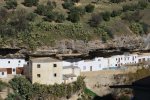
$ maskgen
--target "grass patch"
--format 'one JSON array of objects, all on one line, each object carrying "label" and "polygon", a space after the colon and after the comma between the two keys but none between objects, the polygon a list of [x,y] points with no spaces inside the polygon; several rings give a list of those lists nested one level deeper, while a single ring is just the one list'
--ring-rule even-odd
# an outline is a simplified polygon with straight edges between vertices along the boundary
[{"label": "grass patch", "polygon": [[91,89],[85,88],[84,91],[84,93],[93,97],[97,96],[97,94],[90,90]]}]

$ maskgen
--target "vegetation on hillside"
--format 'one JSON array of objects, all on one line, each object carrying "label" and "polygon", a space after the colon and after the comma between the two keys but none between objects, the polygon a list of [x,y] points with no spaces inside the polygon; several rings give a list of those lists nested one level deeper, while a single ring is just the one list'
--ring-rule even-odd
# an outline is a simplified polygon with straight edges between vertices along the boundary
[{"label": "vegetation on hillside", "polygon": [[79,77],[76,79],[78,80],[72,83],[66,84],[61,83],[63,84],[46,85],[39,84],[37,83],[31,84],[31,82],[24,77],[23,76],[19,76],[14,78],[9,82],[10,84],[10,85],[14,91],[14,93],[11,93],[9,94],[7,99],[5,100],[16,100],[18,98],[20,100],[44,100],[49,99],[49,100],[53,99],[58,100],[61,98],[70,98],[73,94],[82,92],[85,88],[84,78],[83,77]]},{"label": "vegetation on hillside", "polygon": [[[53,46],[57,40],[64,39],[82,40],[86,42],[97,39],[106,42],[109,40],[113,39],[114,35],[123,33],[128,34],[131,32],[137,35],[141,35],[145,34],[149,32],[149,23],[145,23],[142,17],[149,14],[147,13],[140,14],[145,10],[149,10],[149,1],[145,0],[139,0],[136,2],[125,0],[106,0],[106,2],[98,0],[95,2],[80,0],[74,0],[54,1],[46,0],[43,2],[40,0],[24,0],[22,3],[18,0],[6,0],[0,4],[0,39],[1,47],[7,46],[8,47],[26,47],[33,50],[40,46]],[[113,8],[109,10],[104,8],[103,11],[99,6],[103,5],[102,7],[106,4],[108,9],[110,4],[113,6],[120,6],[116,9]],[[123,24],[127,27],[121,27],[120,25],[116,25],[117,22]],[[129,29],[131,30],[125,33],[123,29]]]}]

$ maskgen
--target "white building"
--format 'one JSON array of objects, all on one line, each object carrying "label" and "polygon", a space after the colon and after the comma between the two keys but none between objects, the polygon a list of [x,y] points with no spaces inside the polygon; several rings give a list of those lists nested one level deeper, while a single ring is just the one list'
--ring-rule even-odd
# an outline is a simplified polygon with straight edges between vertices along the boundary
[{"label": "white building", "polygon": [[86,60],[74,59],[72,60],[70,59],[63,61],[63,66],[78,66],[81,70],[81,72],[90,71],[96,71],[105,69],[109,68],[118,67],[125,66],[131,64],[136,64],[141,62],[150,60],[150,54],[148,53],[139,55],[137,54],[131,54],[127,53],[123,55],[117,55],[106,58],[102,57],[97,57],[91,60]]},{"label": "white building", "polygon": [[0,59],[0,70],[1,68],[0,73],[0,78],[7,77],[7,74],[13,74],[11,75],[21,74],[23,70],[23,68],[26,63],[27,62],[23,59]]}]

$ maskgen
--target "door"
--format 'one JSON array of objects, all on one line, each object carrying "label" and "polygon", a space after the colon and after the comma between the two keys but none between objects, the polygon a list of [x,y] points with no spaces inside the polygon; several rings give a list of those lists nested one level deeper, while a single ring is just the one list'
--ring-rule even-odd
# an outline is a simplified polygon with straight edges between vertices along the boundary
[{"label": "door", "polygon": [[92,66],[90,66],[90,71],[92,71]]},{"label": "door", "polygon": [[7,68],[7,74],[12,74],[12,68]]}]

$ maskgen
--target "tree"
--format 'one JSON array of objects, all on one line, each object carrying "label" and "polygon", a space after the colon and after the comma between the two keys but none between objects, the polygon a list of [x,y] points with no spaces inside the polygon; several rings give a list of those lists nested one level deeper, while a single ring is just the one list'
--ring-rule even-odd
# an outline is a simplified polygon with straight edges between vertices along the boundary
[{"label": "tree", "polygon": [[9,82],[12,87],[19,96],[21,96],[22,99],[25,100],[23,99],[28,100],[29,100],[32,94],[32,85],[26,78],[22,76],[23,77],[16,77],[14,78]]},{"label": "tree", "polygon": [[86,12],[90,13],[94,11],[95,6],[91,4],[89,4],[85,6],[85,8]]},{"label": "tree", "polygon": [[39,1],[40,0],[24,0],[24,5],[29,7],[33,6],[37,6]]},{"label": "tree", "polygon": [[15,9],[17,6],[18,5],[16,0],[6,0],[6,6],[4,6],[8,9]]},{"label": "tree", "polygon": [[138,3],[139,8],[142,9],[146,8],[148,5],[148,1],[146,0],[140,0]]}]

